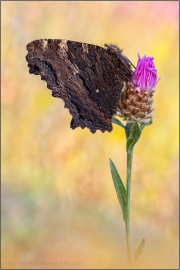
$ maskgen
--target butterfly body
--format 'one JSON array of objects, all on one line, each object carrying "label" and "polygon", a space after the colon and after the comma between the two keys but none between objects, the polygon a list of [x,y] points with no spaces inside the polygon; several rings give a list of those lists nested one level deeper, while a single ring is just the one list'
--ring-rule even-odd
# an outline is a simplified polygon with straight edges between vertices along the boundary
[{"label": "butterfly body", "polygon": [[42,80],[47,81],[47,86],[52,92],[52,96],[62,98],[65,103],[65,107],[68,108],[72,116],[71,127],[73,129],[79,126],[82,128],[88,127],[93,134],[98,130],[111,132],[112,128],[112,124],[111,120],[113,115],[116,114],[121,91],[123,87],[130,79],[132,75],[132,66],[129,60],[123,55],[121,50],[116,45],[106,45],[107,49],[97,46],[89,44],[59,39],[40,39],[27,44],[28,53],[26,59],[28,62],[29,71],[31,74],[40,75]]}]

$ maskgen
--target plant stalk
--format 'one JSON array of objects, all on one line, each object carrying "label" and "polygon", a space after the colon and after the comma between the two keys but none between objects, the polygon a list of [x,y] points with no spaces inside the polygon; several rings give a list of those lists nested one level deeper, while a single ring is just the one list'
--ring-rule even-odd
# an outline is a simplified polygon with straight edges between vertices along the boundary
[{"label": "plant stalk", "polygon": [[135,148],[132,148],[131,151],[127,151],[127,174],[126,191],[126,220],[125,224],[126,228],[126,239],[127,249],[128,267],[130,269],[132,269],[132,264],[131,247],[131,232],[130,221],[131,203],[131,180],[132,168],[133,150]]}]

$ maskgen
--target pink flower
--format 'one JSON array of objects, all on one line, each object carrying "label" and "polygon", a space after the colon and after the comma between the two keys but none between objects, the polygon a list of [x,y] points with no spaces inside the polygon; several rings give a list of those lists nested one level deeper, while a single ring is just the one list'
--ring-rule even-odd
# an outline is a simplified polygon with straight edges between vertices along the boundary
[{"label": "pink flower", "polygon": [[148,91],[149,93],[153,91],[159,79],[158,80],[157,73],[157,69],[156,69],[153,61],[154,59],[155,58],[151,57],[144,56],[142,59],[138,53],[138,59],[137,66],[135,70],[131,79],[131,82],[137,87],[139,87],[140,91]]}]

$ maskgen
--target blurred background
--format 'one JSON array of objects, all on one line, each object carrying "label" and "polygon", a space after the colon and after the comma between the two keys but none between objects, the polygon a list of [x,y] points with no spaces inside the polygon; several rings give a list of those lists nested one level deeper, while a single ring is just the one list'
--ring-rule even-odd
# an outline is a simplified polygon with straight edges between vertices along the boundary
[{"label": "blurred background", "polygon": [[126,164],[125,137],[122,129],[115,125],[112,132],[91,134],[88,129],[70,129],[71,117],[62,100],[53,98],[44,81],[40,81],[40,76],[30,75],[26,60],[26,44],[34,40],[44,38],[73,40],[102,46],[106,43],[114,43],[124,49],[124,53],[136,66],[137,54],[155,57],[155,64],[162,79],[157,84],[154,100],[155,109],[153,125],[146,127],[135,149],[133,169],[132,194],[132,248],[133,254],[143,237],[146,239],[146,247],[137,265],[138,269],[178,269],[178,264],[179,214],[178,201],[178,134],[179,130],[178,121],[178,86],[179,32],[178,26],[179,18],[179,1],[151,1],[83,2],[2,1],[2,8],[2,172],[2,269],[41,269],[90,268],[123,269],[126,264],[126,254],[125,231],[122,215],[111,177],[109,166],[109,157],[113,160],[124,181],[126,176]]}]

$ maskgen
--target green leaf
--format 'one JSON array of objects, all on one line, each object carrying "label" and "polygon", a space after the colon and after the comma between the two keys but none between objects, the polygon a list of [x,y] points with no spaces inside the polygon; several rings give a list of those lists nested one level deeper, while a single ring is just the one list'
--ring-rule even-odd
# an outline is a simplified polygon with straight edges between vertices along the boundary
[{"label": "green leaf", "polygon": [[125,127],[121,121],[113,117],[112,119],[112,123],[114,123],[124,128],[125,128]]},{"label": "green leaf", "polygon": [[135,123],[130,122],[132,123],[126,123],[125,130],[126,136],[126,138],[127,140],[130,135],[132,127],[134,124]]},{"label": "green leaf", "polygon": [[153,122],[152,121],[148,123],[144,123],[140,125],[141,131],[147,126],[151,125]]},{"label": "green leaf", "polygon": [[130,128],[130,130],[128,126],[128,132],[125,133],[130,136],[127,136],[127,138],[126,151],[128,152],[132,151],[133,148],[135,144],[136,144],[140,137],[141,133],[141,129],[138,124],[139,123],[133,123]]},{"label": "green leaf", "polygon": [[141,242],[135,252],[134,257],[134,262],[133,260],[135,266],[135,264],[136,264],[138,260],[144,249],[145,245],[145,239],[143,238]]},{"label": "green leaf", "polygon": [[126,191],[123,183],[115,166],[112,160],[110,158],[110,167],[113,180],[117,195],[122,211],[123,215],[124,221],[126,221],[126,213],[125,208],[126,202],[125,204],[126,200]]}]

